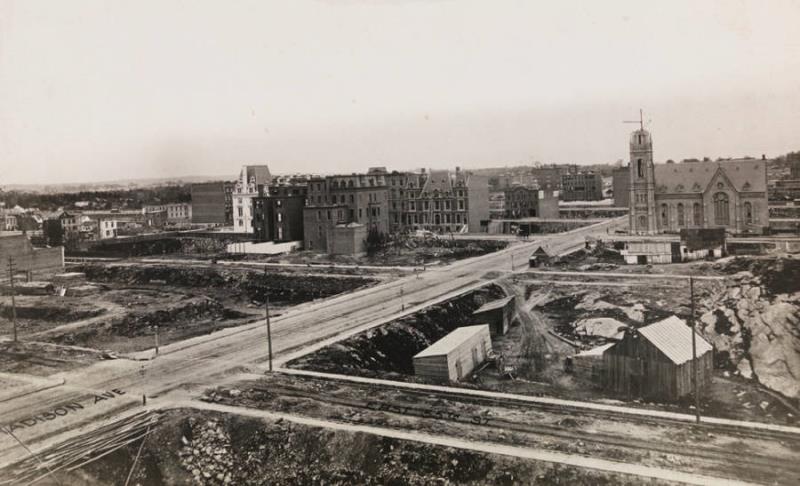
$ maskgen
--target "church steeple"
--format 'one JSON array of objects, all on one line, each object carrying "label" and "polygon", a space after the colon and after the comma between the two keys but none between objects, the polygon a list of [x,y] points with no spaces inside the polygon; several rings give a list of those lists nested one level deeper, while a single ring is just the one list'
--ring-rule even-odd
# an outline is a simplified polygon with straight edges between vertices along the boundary
[{"label": "church steeple", "polygon": [[632,234],[655,234],[657,230],[655,199],[655,189],[652,142],[651,134],[643,126],[643,120],[640,118],[640,129],[633,132],[630,137],[630,162],[629,166],[630,182],[630,199],[629,206],[630,229]]}]

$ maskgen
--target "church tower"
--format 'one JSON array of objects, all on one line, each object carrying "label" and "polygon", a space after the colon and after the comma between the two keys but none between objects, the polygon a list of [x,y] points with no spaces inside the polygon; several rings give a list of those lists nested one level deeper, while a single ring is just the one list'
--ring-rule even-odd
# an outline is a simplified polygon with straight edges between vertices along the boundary
[{"label": "church tower", "polygon": [[655,199],[655,185],[653,161],[652,139],[650,133],[643,128],[641,123],[640,129],[633,132],[630,138],[630,162],[629,166],[630,182],[629,216],[630,220],[630,234],[652,235],[657,232],[656,208]]}]

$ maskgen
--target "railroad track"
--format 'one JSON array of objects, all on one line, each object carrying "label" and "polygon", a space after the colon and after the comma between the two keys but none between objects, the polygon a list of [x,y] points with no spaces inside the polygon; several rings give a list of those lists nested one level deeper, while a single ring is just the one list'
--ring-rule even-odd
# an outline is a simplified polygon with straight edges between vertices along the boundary
[{"label": "railroad track", "polygon": [[30,485],[39,482],[47,477],[56,478],[59,472],[72,471],[145,437],[156,429],[160,421],[160,414],[153,412],[142,412],[116,422],[103,426],[77,438],[57,445],[37,454],[32,453],[25,459],[0,470],[0,485]]},{"label": "railroad track", "polygon": [[[585,417],[618,421],[622,418],[626,421],[650,425],[675,426],[685,427],[689,425],[702,430],[707,433],[722,433],[744,439],[759,439],[783,442],[796,444],[800,451],[800,435],[782,431],[763,429],[754,429],[727,424],[719,424],[704,422],[698,424],[665,417],[635,415],[566,405],[515,400],[511,398],[497,398],[477,396],[465,393],[460,393],[456,390],[445,392],[439,392],[431,390],[416,390],[412,388],[397,388],[390,385],[373,384],[367,386],[381,388],[387,390],[400,391],[407,395],[433,397],[449,401],[456,399],[461,403],[469,403],[477,405],[498,406],[523,410],[535,409],[545,412],[579,415]],[[323,382],[339,382],[336,377],[325,378],[316,376],[303,376],[304,379]],[[366,385],[348,382],[349,385],[364,388]]]},{"label": "railroad track", "polygon": [[[753,479],[778,484],[800,484],[800,463],[789,463],[784,459],[751,454],[743,455],[741,451],[703,444],[696,445],[672,442],[663,442],[582,430],[573,430],[567,426],[556,423],[528,422],[524,423],[492,416],[485,420],[480,419],[480,414],[468,416],[445,412],[432,412],[431,407],[442,408],[440,404],[428,406],[380,400],[369,401],[329,396],[316,392],[278,386],[261,387],[256,386],[251,389],[272,395],[277,395],[311,400],[328,404],[368,411],[448,421],[469,425],[529,434],[539,437],[551,437],[575,443],[593,444],[602,447],[612,447],[641,455],[642,451],[669,456],[679,456],[688,459],[695,465],[700,461],[706,461],[715,473],[730,473],[731,464],[754,475]],[[474,403],[509,408],[509,401],[467,397]],[[423,394],[426,401],[442,399],[452,401],[453,397],[429,392],[422,393],[410,392],[411,396]],[[561,415],[587,417],[585,410],[551,410]],[[404,430],[399,426],[383,425],[398,430]],[[344,423],[360,423],[339,418]],[[454,420],[452,415],[459,416],[463,420]],[[653,425],[665,425],[657,420]],[[650,420],[637,422],[651,424]],[[681,422],[681,427],[686,427],[687,423]],[[530,404],[525,408],[530,411]],[[616,420],[620,415],[613,415]],[[688,424],[694,429],[695,424]],[[520,408],[516,404],[510,406]]]}]

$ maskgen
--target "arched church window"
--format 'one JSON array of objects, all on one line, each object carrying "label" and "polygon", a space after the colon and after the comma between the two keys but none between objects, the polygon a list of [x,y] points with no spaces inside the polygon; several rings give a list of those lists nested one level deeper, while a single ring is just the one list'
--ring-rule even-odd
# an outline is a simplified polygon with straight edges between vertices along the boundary
[{"label": "arched church window", "polygon": [[677,222],[678,226],[685,226],[685,219],[684,206],[682,203],[678,203],[677,206]]},{"label": "arched church window", "polygon": [[640,230],[646,230],[647,228],[647,221],[646,216],[639,216],[638,221],[639,221],[639,225],[638,225]]},{"label": "arched church window", "polygon": [[637,169],[638,177],[644,177],[644,170],[643,163],[642,159],[637,159]]},{"label": "arched church window", "polygon": [[714,203],[714,212],[715,224],[722,225],[726,225],[730,223],[729,208],[729,198],[727,194],[721,192],[715,194],[713,199]]},{"label": "arched church window", "polygon": [[753,210],[752,203],[750,202],[745,202],[744,206],[745,214],[745,220],[746,224],[753,224]]},{"label": "arched church window", "polygon": [[693,222],[695,226],[702,226],[703,222],[702,208],[700,203],[694,203],[693,208]]},{"label": "arched church window", "polygon": [[662,227],[668,227],[669,223],[668,216],[669,216],[667,204],[662,204],[661,207],[661,223]]}]

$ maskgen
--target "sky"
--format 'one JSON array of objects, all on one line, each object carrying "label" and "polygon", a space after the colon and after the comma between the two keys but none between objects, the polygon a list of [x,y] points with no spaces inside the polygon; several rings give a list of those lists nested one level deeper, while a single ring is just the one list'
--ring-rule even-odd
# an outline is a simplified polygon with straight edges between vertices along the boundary
[{"label": "sky", "polygon": [[642,108],[653,136],[656,161],[692,157],[775,156],[800,148],[800,1],[551,1],[388,0],[184,1],[0,0],[0,184],[83,182],[136,178],[236,174],[244,164],[268,164],[274,173],[349,173],[380,165],[392,169],[493,167],[534,163],[604,163],[628,158],[628,135]]}]

